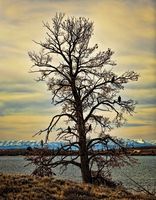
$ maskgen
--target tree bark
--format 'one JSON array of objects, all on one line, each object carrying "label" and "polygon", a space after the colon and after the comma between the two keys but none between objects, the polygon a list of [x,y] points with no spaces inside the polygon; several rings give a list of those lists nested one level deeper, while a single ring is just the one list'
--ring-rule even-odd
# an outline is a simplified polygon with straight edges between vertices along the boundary
[{"label": "tree bark", "polygon": [[89,167],[88,151],[87,148],[86,141],[85,124],[83,119],[83,115],[80,110],[82,109],[78,108],[80,109],[78,113],[78,124],[79,140],[79,146],[80,156],[81,170],[82,178],[84,183],[91,183],[91,173]]},{"label": "tree bark", "polygon": [[87,146],[86,139],[85,122],[83,115],[83,111],[82,104],[79,94],[78,95],[76,88],[75,81],[72,77],[72,88],[75,100],[76,106],[75,110],[76,110],[77,123],[78,127],[77,132],[78,130],[79,140],[79,148],[80,156],[81,170],[82,178],[84,183],[91,183],[91,173],[89,167],[88,151]]},{"label": "tree bark", "polygon": [[89,167],[88,153],[87,151],[86,142],[83,137],[83,139],[80,138],[80,156],[81,168],[82,178],[84,183],[91,183],[91,173]]}]

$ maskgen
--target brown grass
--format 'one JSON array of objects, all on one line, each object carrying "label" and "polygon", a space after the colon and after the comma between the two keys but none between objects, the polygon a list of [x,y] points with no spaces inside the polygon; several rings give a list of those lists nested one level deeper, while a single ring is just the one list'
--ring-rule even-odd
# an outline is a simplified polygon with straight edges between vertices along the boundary
[{"label": "brown grass", "polygon": [[123,187],[118,187],[117,189],[107,188],[109,187],[96,186],[85,184],[76,183],[69,181],[62,180],[46,177],[42,178],[25,175],[8,175],[0,174],[0,200],[100,200],[106,199],[109,200],[115,200],[119,199],[128,200],[154,200],[154,197],[149,197],[142,194],[135,195],[131,193],[126,191]]}]

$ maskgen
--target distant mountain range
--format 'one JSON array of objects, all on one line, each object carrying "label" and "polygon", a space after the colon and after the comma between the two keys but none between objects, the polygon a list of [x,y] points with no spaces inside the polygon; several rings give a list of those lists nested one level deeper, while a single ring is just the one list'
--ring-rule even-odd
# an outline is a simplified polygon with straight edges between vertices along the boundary
[{"label": "distant mountain range", "polygon": [[[40,148],[41,146],[41,145],[40,141],[35,141],[33,140],[29,141],[25,141],[21,140],[17,141],[10,140],[8,141],[0,141],[0,149],[25,149],[29,147],[35,148]],[[126,146],[129,147],[145,147],[156,146],[156,140],[147,141],[140,139],[132,139],[134,140],[128,139],[122,139]],[[63,142],[49,142],[48,144],[48,148],[51,149],[57,149],[62,146]],[[99,144],[96,144],[95,149],[100,149],[103,147]],[[73,150],[75,150],[74,147]],[[112,145],[114,144],[109,144]]]}]

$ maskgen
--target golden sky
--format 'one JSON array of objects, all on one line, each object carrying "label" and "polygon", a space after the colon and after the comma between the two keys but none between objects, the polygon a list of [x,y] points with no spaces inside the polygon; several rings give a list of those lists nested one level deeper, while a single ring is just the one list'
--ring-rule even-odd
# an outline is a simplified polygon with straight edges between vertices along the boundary
[{"label": "golden sky", "polygon": [[[119,64],[114,68],[119,74],[127,70],[134,70],[140,74],[140,78],[138,82],[132,83],[126,86],[124,94],[138,102],[134,116],[128,117],[127,123],[124,127],[112,130],[112,135],[117,135],[118,137],[131,138],[156,139],[156,129],[155,125],[156,117],[156,88],[156,61],[155,57],[156,47],[156,32],[155,28],[156,22],[156,0],[147,0],[56,0],[0,0],[0,140],[19,139],[32,139],[32,135],[39,130],[47,127],[51,117],[59,109],[51,105],[50,94],[47,90],[47,87],[42,83],[35,82],[35,78],[37,78],[37,74],[32,74],[28,72],[32,64],[27,54],[28,51],[37,49],[37,46],[31,40],[39,41],[44,39],[45,31],[41,21],[50,22],[51,18],[58,12],[64,12],[69,16],[73,15],[77,17],[82,16],[89,18],[92,21],[94,21],[94,33],[92,42],[98,43],[101,49],[106,49],[111,48],[115,53],[113,59]],[[54,135],[50,138],[54,141]],[[38,136],[34,139],[40,139]]]}]

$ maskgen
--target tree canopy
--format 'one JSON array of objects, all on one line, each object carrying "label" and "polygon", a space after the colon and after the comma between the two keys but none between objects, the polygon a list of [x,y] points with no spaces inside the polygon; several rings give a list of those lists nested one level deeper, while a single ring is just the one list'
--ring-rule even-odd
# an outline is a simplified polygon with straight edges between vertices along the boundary
[{"label": "tree canopy", "polygon": [[[127,71],[123,74],[119,75],[114,72],[114,68],[117,68],[116,64],[112,59],[114,52],[109,48],[103,51],[98,51],[98,45],[90,46],[90,40],[93,33],[93,22],[83,17],[76,18],[74,17],[67,17],[63,14],[59,13],[52,20],[52,24],[44,23],[44,27],[46,28],[46,39],[42,42],[34,42],[41,46],[41,51],[38,53],[34,52],[28,52],[33,64],[30,72],[39,72],[40,74],[39,81],[45,81],[52,95],[52,102],[53,104],[62,108],[60,113],[52,117],[48,127],[38,132],[37,134],[46,133],[45,143],[48,143],[49,133],[57,131],[57,140],[66,141],[66,144],[58,151],[65,150],[71,150],[75,147],[79,152],[77,156],[67,160],[67,155],[63,157],[58,162],[53,162],[53,159],[47,161],[51,167],[55,167],[59,165],[68,166],[68,164],[73,164],[77,166],[81,169],[83,181],[86,182],[90,182],[93,175],[93,167],[96,163],[98,170],[98,174],[96,170],[96,176],[100,174],[109,166],[118,166],[121,164],[128,162],[127,159],[131,160],[127,155],[125,150],[119,140],[110,136],[108,133],[112,128],[121,126],[125,121],[125,114],[133,114],[136,102],[131,99],[127,99],[120,95],[120,91],[124,89],[126,84],[131,81],[138,81],[138,74],[133,71]],[[104,150],[109,150],[109,156],[103,156],[99,153],[94,151],[96,144],[101,144]],[[64,121],[67,122],[61,126],[63,127],[57,127],[57,123]],[[80,158],[80,162],[76,161],[79,156]],[[110,142],[114,144],[112,148]],[[98,133],[97,137],[94,133]]]}]

